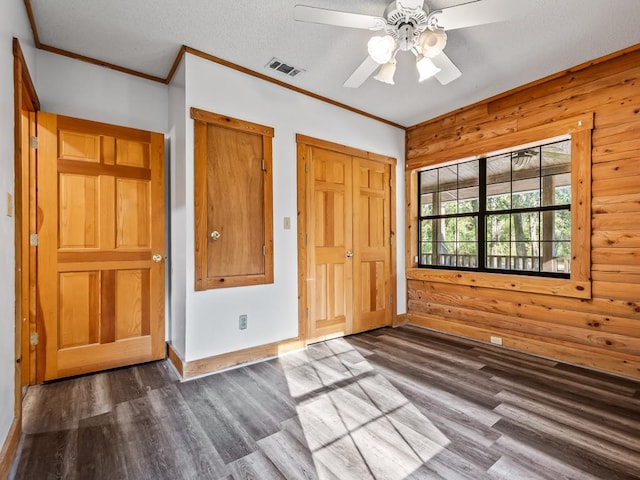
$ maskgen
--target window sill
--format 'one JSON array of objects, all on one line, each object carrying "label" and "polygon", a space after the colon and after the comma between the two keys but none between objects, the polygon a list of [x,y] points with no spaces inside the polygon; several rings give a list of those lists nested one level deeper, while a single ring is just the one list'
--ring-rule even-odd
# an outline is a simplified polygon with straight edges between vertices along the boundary
[{"label": "window sill", "polygon": [[591,282],[571,279],[551,278],[480,272],[454,271],[422,268],[409,268],[407,272],[407,280],[417,280],[479,287],[558,296],[585,299],[591,299]]}]

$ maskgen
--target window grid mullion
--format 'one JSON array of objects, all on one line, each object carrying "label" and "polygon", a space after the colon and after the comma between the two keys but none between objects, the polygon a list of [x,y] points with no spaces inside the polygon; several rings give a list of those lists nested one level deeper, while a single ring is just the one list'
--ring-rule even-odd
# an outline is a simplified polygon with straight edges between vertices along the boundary
[{"label": "window grid mullion", "polygon": [[[455,213],[451,214],[444,213],[441,208],[440,187],[441,167],[435,168],[436,187],[433,193],[432,205],[433,215],[422,215],[421,196],[422,172],[419,173],[418,205],[419,233],[419,265],[450,270],[467,270],[496,273],[507,273],[523,275],[534,275],[565,278],[569,275],[561,272],[544,272],[542,262],[543,250],[546,241],[553,243],[553,237],[550,241],[543,237],[544,212],[571,211],[571,204],[556,205],[555,201],[549,205],[543,205],[543,188],[542,149],[545,145],[536,146],[538,159],[538,207],[514,207],[513,201],[514,189],[514,152],[509,153],[509,209],[503,210],[488,211],[487,179],[488,175],[487,157],[478,159],[478,212],[460,213],[460,164],[456,164],[456,178],[455,182],[456,194],[455,200],[456,204]],[[506,269],[498,268],[488,268],[488,220],[493,215],[505,215],[508,221],[508,231],[509,261]],[[476,218],[477,267],[458,267],[459,244],[461,240],[459,228],[459,218]],[[439,233],[447,219],[455,219],[455,234],[454,238],[455,252],[451,252],[453,259],[447,260],[454,265],[439,265],[437,257],[440,240],[444,240]],[[518,254],[517,242],[529,237],[530,248],[537,247],[537,254],[532,250],[529,254],[538,258],[536,270],[524,270],[526,263],[526,252],[523,261],[523,270],[518,270],[512,260]],[[432,220],[432,255],[436,263],[429,265],[422,263],[421,236],[422,222],[426,220]],[[537,221],[536,229],[532,232],[530,222],[528,232],[522,239],[514,238],[514,215],[523,215],[528,213],[535,214]],[[538,236],[535,242],[531,237],[533,232]]]},{"label": "window grid mullion", "polygon": [[487,177],[487,163],[486,158],[481,158],[479,161],[479,208],[478,215],[477,236],[478,266],[479,270],[486,270],[486,254],[487,240],[486,236],[487,200],[487,187],[486,183]]}]

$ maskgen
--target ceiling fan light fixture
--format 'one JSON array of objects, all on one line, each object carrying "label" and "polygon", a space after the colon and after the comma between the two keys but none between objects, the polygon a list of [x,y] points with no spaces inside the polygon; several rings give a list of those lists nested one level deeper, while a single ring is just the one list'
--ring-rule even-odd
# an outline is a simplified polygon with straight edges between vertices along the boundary
[{"label": "ceiling fan light fixture", "polygon": [[418,46],[422,55],[429,58],[433,58],[442,52],[446,45],[447,39],[447,35],[445,31],[439,27],[433,30],[427,29],[421,34],[418,42]]},{"label": "ceiling fan light fixture", "polygon": [[426,57],[420,54],[417,58],[416,65],[419,75],[419,82],[422,82],[427,79],[432,77],[442,70],[434,64],[431,59]]},{"label": "ceiling fan light fixture", "polygon": [[375,36],[370,39],[368,43],[368,52],[371,58],[377,63],[382,65],[388,63],[392,58],[396,45],[395,39],[389,35],[383,36]]},{"label": "ceiling fan light fixture", "polygon": [[396,70],[396,62],[394,58],[391,61],[381,66],[378,73],[374,78],[375,80],[392,85],[396,85],[393,78]]}]

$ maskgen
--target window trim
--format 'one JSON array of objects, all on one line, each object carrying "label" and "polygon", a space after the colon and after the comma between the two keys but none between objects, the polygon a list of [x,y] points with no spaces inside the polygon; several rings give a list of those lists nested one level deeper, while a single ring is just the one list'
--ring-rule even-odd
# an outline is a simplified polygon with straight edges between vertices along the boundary
[{"label": "window trim", "polygon": [[[591,134],[594,124],[594,113],[590,112],[530,128],[520,130],[516,128],[510,133],[486,138],[472,143],[465,142],[447,149],[427,153],[428,161],[408,162],[406,166],[406,259],[407,279],[536,293],[587,299],[591,297]],[[415,205],[418,188],[418,171],[428,166],[437,166],[468,157],[482,158],[489,153],[519,145],[541,141],[568,134],[571,139],[572,162],[571,167],[572,190],[571,221],[571,272],[569,278],[554,278],[507,273],[497,273],[417,267],[418,243],[418,210]]]}]

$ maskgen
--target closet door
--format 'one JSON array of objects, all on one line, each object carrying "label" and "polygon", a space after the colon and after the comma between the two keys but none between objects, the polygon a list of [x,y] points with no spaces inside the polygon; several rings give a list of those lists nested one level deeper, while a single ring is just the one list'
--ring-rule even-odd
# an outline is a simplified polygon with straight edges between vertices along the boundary
[{"label": "closet door", "polygon": [[391,266],[391,213],[390,190],[391,168],[389,164],[354,157],[353,207],[354,281],[354,322],[350,333],[355,333],[391,324],[393,308],[391,282],[392,271]]},{"label": "closet door", "polygon": [[352,193],[352,157],[336,152],[310,147],[310,164],[308,168],[308,187],[310,203],[309,230],[309,323],[308,327],[309,338],[320,340],[346,334],[352,330],[353,308],[353,266],[352,219],[353,214]]},{"label": "closet door", "polygon": [[302,323],[307,329],[302,334],[309,343],[393,324],[393,269],[391,177],[394,160],[322,141],[299,136],[298,162],[299,174],[299,209],[305,213],[300,216],[301,244],[299,258]]}]

